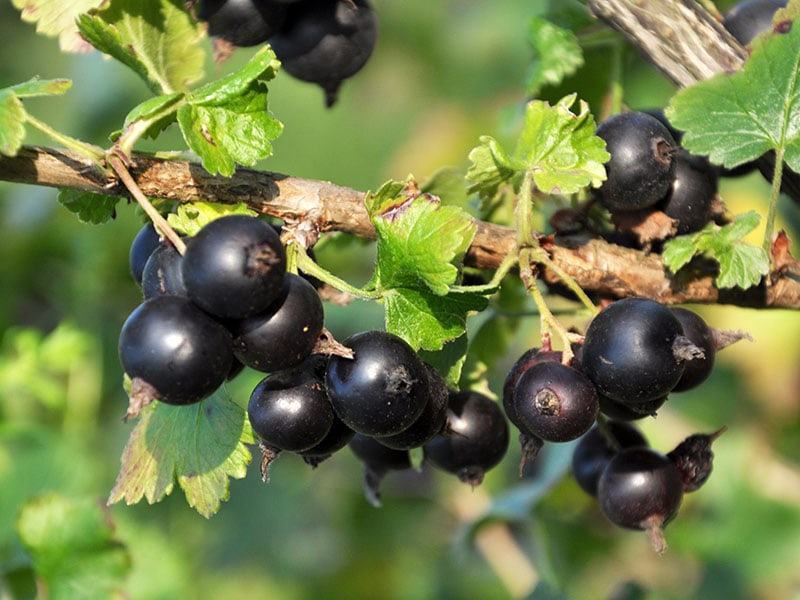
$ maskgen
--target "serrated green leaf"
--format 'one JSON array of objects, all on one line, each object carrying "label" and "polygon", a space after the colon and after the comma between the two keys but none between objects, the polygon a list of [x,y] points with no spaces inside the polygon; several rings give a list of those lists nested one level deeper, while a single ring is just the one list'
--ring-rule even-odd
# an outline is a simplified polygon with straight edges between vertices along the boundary
[{"label": "serrated green leaf", "polygon": [[167,220],[171,227],[177,231],[189,236],[194,236],[203,227],[212,221],[224,216],[234,214],[243,214],[257,217],[257,212],[249,208],[246,203],[229,204],[201,202],[192,203],[179,205],[176,212],[168,215]]},{"label": "serrated green leaf", "polygon": [[720,265],[720,270],[716,282],[718,287],[723,288],[739,287],[745,289],[759,284],[763,275],[768,274],[770,265],[768,257],[763,248],[743,243],[737,243],[728,247],[723,251],[717,253],[716,257]]},{"label": "serrated green leaf", "polygon": [[109,220],[115,216],[115,208],[120,198],[71,189],[60,189],[58,196],[58,201],[71,212],[75,213],[81,222],[93,224],[101,224]]},{"label": "serrated green leaf", "polygon": [[735,217],[732,223],[719,227],[711,223],[702,230],[693,234],[678,237],[665,243],[662,255],[665,264],[672,272],[676,272],[696,255],[701,254],[718,261],[720,269],[716,281],[717,287],[722,288],[740,287],[746,289],[759,283],[762,277],[769,272],[769,259],[766,252],[761,248],[745,243],[742,239],[760,223],[760,217],[754,210]]},{"label": "serrated green leaf", "polygon": [[368,213],[370,215],[386,212],[399,203],[398,198],[400,199],[408,185],[408,182],[404,182],[393,180],[389,180],[383,184],[376,192],[368,192],[365,197],[365,206]]},{"label": "serrated green leaf", "polygon": [[21,19],[26,22],[35,23],[37,33],[51,37],[58,37],[61,50],[67,52],[85,52],[92,48],[79,34],[75,19],[81,14],[105,4],[111,0],[71,0],[67,2],[60,0],[12,0],[13,6],[21,11]]},{"label": "serrated green leaf", "polygon": [[371,215],[377,233],[378,245],[378,288],[413,287],[426,286],[438,295],[447,294],[450,285],[455,283],[459,271],[454,262],[461,259],[469,246],[477,228],[471,217],[460,208],[453,206],[442,206],[438,198],[427,195],[420,195],[381,212]]},{"label": "serrated green leaf", "polygon": [[444,296],[435,294],[429,291],[403,288],[395,288],[384,293],[386,330],[403,338],[416,350],[421,349],[432,351],[439,351],[446,342],[456,339],[466,333],[466,317],[469,313],[483,310],[489,302],[485,296],[470,292],[451,292]]},{"label": "serrated green leaf", "polygon": [[466,174],[466,178],[473,183],[468,190],[472,193],[477,192],[481,198],[488,199],[494,197],[502,185],[512,182],[517,173],[511,166],[511,162],[505,151],[495,139],[489,136],[481,136],[480,144],[469,153],[468,157],[471,162]]},{"label": "serrated green leaf", "polygon": [[173,490],[175,479],[184,491],[188,504],[208,519],[218,511],[222,500],[227,500],[229,493],[229,478],[243,478],[252,455],[246,445],[255,441],[244,411],[219,391],[209,398],[195,405],[173,406],[157,401],[142,411],[140,419],[131,434],[122,457],[122,466],[115,485],[108,500],[109,505],[124,500],[129,506],[145,498],[150,504],[160,501]]},{"label": "serrated green leaf", "polygon": [[21,101],[11,90],[0,90],[0,153],[7,156],[14,156],[19,150],[25,138],[25,129],[26,113]]},{"label": "serrated green leaf", "polygon": [[792,27],[788,33],[772,35],[761,44],[757,44],[742,70],[731,75],[721,74],[682,90],[673,97],[665,112],[673,125],[684,132],[681,144],[694,154],[707,154],[712,162],[731,168],[757,158],[769,150],[785,149],[784,161],[794,170],[800,170],[800,27]]},{"label": "serrated green leaf", "polygon": [[248,93],[257,81],[266,82],[274,78],[279,68],[280,64],[271,48],[267,45],[257,51],[243,67],[236,71],[221,78],[211,82],[193,91],[187,100],[191,103],[197,105],[220,106],[231,100]]},{"label": "serrated green leaf", "polygon": [[572,194],[589,185],[599,186],[606,177],[604,164],[609,158],[604,141],[595,135],[595,122],[585,101],[579,101],[579,110],[577,115],[570,110],[576,99],[575,95],[564,97],[554,106],[539,100],[530,101],[526,108],[525,123],[512,158],[515,169],[533,171],[534,182],[539,190],[547,194]]},{"label": "serrated green leaf", "polygon": [[471,191],[477,191],[481,197],[492,197],[504,183],[517,184],[522,173],[531,171],[536,187],[545,194],[572,194],[589,185],[599,186],[606,177],[604,164],[609,158],[604,141],[595,135],[595,123],[587,104],[580,100],[578,114],[572,113],[571,108],[577,98],[574,94],[561,99],[554,107],[541,100],[530,101],[526,107],[524,126],[513,154],[509,154],[491,137],[481,137],[481,145],[472,150],[469,157],[472,162],[466,177],[474,182]]},{"label": "serrated green leaf", "polygon": [[50,494],[25,503],[21,511],[17,523],[17,529],[20,540],[32,558],[37,577],[50,598],[76,599],[89,597],[101,599],[121,597],[125,577],[131,568],[131,559],[126,547],[114,538],[114,527],[109,515],[98,500],[93,498],[82,499],[70,498],[55,494]]},{"label": "serrated green leaf", "polygon": [[255,162],[272,154],[272,141],[280,135],[284,126],[273,117],[267,108],[267,89],[263,84],[253,83],[247,92],[222,104],[197,104],[189,103],[182,105],[178,111],[178,121],[187,146],[201,157],[204,168],[211,174],[233,175],[237,164],[252,166]]},{"label": "serrated green leaf", "polygon": [[145,135],[154,138],[162,131],[177,120],[177,111],[179,102],[184,99],[185,94],[176,91],[176,93],[160,95],[148,99],[134,107],[126,116],[122,130],[126,130],[137,122],[143,124],[146,128]]},{"label": "serrated green leaf", "polygon": [[562,82],[564,78],[575,73],[577,69],[583,65],[583,57],[581,48],[577,38],[573,32],[568,29],[562,28],[547,20],[539,17],[533,17],[530,23],[528,41],[534,51],[534,56],[527,83],[528,93],[532,96],[537,95],[540,89],[546,85],[557,85]]},{"label": "serrated green leaf", "polygon": [[96,48],[118,60],[136,72],[156,94],[164,94],[187,90],[190,85],[202,78],[205,55],[199,44],[203,37],[203,31],[200,25],[192,21],[181,0],[115,0],[108,8],[78,16],[78,26],[81,34]]}]

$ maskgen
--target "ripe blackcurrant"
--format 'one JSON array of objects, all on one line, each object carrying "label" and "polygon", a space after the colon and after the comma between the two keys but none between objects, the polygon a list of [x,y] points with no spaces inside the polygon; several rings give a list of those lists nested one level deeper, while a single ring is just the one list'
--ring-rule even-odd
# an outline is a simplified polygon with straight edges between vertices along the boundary
[{"label": "ripe blackcurrant", "polygon": [[155,398],[167,403],[180,405],[195,403],[210,395],[224,382],[231,368],[232,356],[232,339],[227,329],[215,321],[184,297],[176,296],[163,296],[146,300],[129,315],[122,328],[119,339],[119,356],[125,372],[133,379],[146,383],[151,397],[139,399],[144,404]]},{"label": "ripe blackcurrant", "polygon": [[215,220],[204,226],[194,237],[189,239],[182,263],[183,278],[189,297],[204,310],[218,317],[236,319],[248,317],[267,309],[283,290],[286,267],[285,251],[275,230],[266,222],[258,218],[245,215],[228,215]]},{"label": "ripe blackcurrant", "polygon": [[607,420],[602,427],[595,425],[580,438],[573,452],[572,461],[572,473],[579,486],[587,493],[592,496],[596,496],[599,479],[603,471],[612,458],[622,449],[637,446],[648,446],[647,440],[638,428],[626,422]]},{"label": "ripe blackcurrant", "polygon": [[717,194],[719,177],[717,172],[707,161],[695,160],[684,151],[680,151],[675,154],[675,170],[673,182],[669,191],[665,198],[658,203],[656,207],[672,218],[678,221],[676,235],[682,235],[701,230],[712,218],[712,206]]},{"label": "ripe blackcurrant", "polygon": [[374,438],[379,442],[387,447],[399,450],[408,450],[419,447],[436,435],[442,432],[446,422],[448,398],[449,391],[443,379],[433,367],[425,363],[426,370],[429,378],[430,396],[420,416],[406,429],[394,435]]},{"label": "ripe blackcurrant", "polygon": [[535,347],[529,349],[522,354],[517,360],[506,375],[503,386],[502,400],[503,408],[509,420],[519,429],[520,423],[517,417],[513,401],[513,393],[518,380],[523,373],[532,366],[544,362],[561,362],[563,354],[559,351],[546,350],[542,348]]},{"label": "ripe blackcurrant", "polygon": [[342,343],[354,351],[354,358],[332,355],[329,360],[326,378],[328,393],[335,412],[354,431],[371,436],[388,436],[396,434],[410,427],[421,414],[430,398],[429,379],[424,365],[412,348],[401,337],[382,331],[366,331],[351,336]]},{"label": "ripe blackcurrant", "polygon": [[474,487],[481,483],[486,472],[498,464],[506,453],[509,443],[509,429],[502,410],[497,403],[487,396],[475,391],[465,390],[455,392],[451,391],[449,395],[446,428],[443,433],[434,437],[423,446],[426,458],[435,467],[458,476],[461,481]]},{"label": "ripe blackcurrant", "polygon": [[266,310],[250,317],[229,323],[229,327],[234,335],[234,355],[247,366],[265,372],[271,372],[293,367],[300,364],[311,354],[322,330],[324,319],[324,311],[322,303],[316,290],[306,279],[293,274],[286,274],[283,292]]},{"label": "ripe blackcurrant", "polygon": [[597,392],[591,381],[582,373],[559,362],[544,362],[532,366],[523,373],[517,382],[513,395],[514,411],[523,431],[536,436],[545,441],[562,442],[573,440],[585,433],[595,421],[599,409]]},{"label": "ripe blackcurrant", "polygon": [[587,329],[583,346],[581,368],[595,385],[599,393],[624,404],[633,405],[644,403],[666,396],[678,382],[684,370],[684,361],[677,347],[686,342],[680,322],[667,307],[653,300],[632,297],[614,302],[597,314]]},{"label": "ripe blackcurrant", "polygon": [[674,155],[678,146],[667,128],[655,118],[643,112],[633,111],[613,115],[599,124],[595,134],[606,142],[606,148],[611,157],[606,164],[607,178],[597,191],[601,204],[612,212],[636,211],[653,206],[665,196],[670,188],[674,174]]},{"label": "ripe blackcurrant", "polygon": [[716,351],[716,342],[712,331],[701,317],[688,309],[678,307],[670,309],[681,324],[685,337],[701,350],[703,354],[685,362],[685,369],[680,379],[672,391],[678,392],[692,389],[698,386],[710,376],[714,366]]},{"label": "ripe blackcurrant", "polygon": [[380,507],[380,483],[389,471],[410,469],[412,465],[408,451],[404,451],[392,449],[378,442],[373,438],[362,434],[356,433],[348,444],[349,448],[364,465],[364,475],[363,484],[365,496],[368,502],[375,507]]},{"label": "ripe blackcurrant", "polygon": [[668,399],[668,395],[641,403],[631,404],[627,404],[613,400],[601,394],[598,395],[600,412],[607,417],[619,421],[630,421],[639,420],[648,417],[655,417],[658,411],[665,403]]},{"label": "ripe blackcurrant", "polygon": [[785,8],[787,4],[786,0],[746,0],[736,4],[726,12],[723,21],[723,26],[743,45],[748,45],[757,35],[772,28],[773,16],[778,9]]},{"label": "ripe blackcurrant", "polygon": [[312,372],[299,366],[299,368],[275,372],[260,381],[251,394],[248,406],[248,416],[253,429],[262,441],[270,446],[283,450],[298,452],[310,449],[321,442],[329,432],[333,423],[334,415],[324,387],[324,382]]},{"label": "ripe blackcurrant", "polygon": [[166,241],[162,241],[151,254],[146,263],[143,271],[141,285],[144,299],[158,296],[171,295],[188,296],[183,279],[182,268],[182,256],[172,244]]},{"label": "ripe blackcurrant", "polygon": [[152,223],[146,223],[140,230],[135,237],[131,245],[129,252],[129,261],[130,271],[133,278],[137,285],[141,286],[142,276],[147,260],[159,244],[160,237]]},{"label": "ripe blackcurrant", "polygon": [[210,35],[220,38],[236,46],[253,46],[261,44],[280,31],[286,18],[286,7],[281,2],[274,0],[201,0],[197,18],[208,22],[208,31]]},{"label": "ripe blackcurrant", "polygon": [[309,0],[289,7],[289,15],[286,27],[269,41],[286,72],[301,80],[319,84],[325,93],[326,105],[330,107],[335,103],[341,83],[362,69],[373,52],[377,37],[377,19],[369,3],[365,0]]},{"label": "ripe blackcurrant", "polygon": [[600,477],[598,484],[598,499],[605,515],[614,523],[622,527],[647,531],[656,552],[663,553],[666,547],[661,530],[675,515],[681,503],[683,494],[683,484],[680,473],[674,463],[665,455],[646,447],[637,446],[623,449],[611,459]]}]

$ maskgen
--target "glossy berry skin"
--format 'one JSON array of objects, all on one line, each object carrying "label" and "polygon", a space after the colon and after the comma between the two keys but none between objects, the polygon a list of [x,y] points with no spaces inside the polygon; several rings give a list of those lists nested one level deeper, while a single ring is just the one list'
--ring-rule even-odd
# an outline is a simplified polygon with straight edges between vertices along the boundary
[{"label": "glossy berry skin", "polygon": [[425,407],[419,417],[406,429],[392,436],[376,437],[376,441],[390,448],[398,450],[408,450],[421,446],[436,435],[441,433],[446,423],[447,409],[449,391],[442,377],[432,366],[425,364],[429,383],[430,395]]},{"label": "glossy berry skin", "polygon": [[545,350],[541,348],[535,347],[527,350],[517,359],[507,374],[503,386],[502,405],[508,419],[519,429],[520,424],[513,401],[513,395],[516,384],[523,373],[532,366],[544,362],[561,362],[563,354],[559,351]]},{"label": "glossy berry skin", "polygon": [[660,528],[676,515],[683,496],[683,484],[680,473],[672,461],[664,455],[652,449],[640,446],[627,448],[616,454],[609,462],[599,479],[597,496],[604,514],[614,523],[622,527],[632,529],[641,529]]},{"label": "glossy berry skin", "polygon": [[348,445],[352,452],[364,465],[364,471],[363,486],[365,497],[370,504],[376,507],[381,505],[380,483],[389,471],[404,470],[409,469],[412,465],[408,451],[396,450],[379,443],[373,438],[356,432]]},{"label": "glossy berry skin", "polygon": [[315,288],[305,279],[293,274],[286,274],[283,292],[265,311],[253,316],[229,323],[229,327],[233,333],[234,354],[239,361],[252,368],[264,372],[273,372],[297,366],[305,360],[312,352],[323,328],[324,316],[323,305]]},{"label": "glossy berry skin", "polygon": [[657,204],[657,208],[672,218],[678,221],[676,235],[683,235],[701,230],[711,219],[711,209],[718,190],[718,173],[710,164],[698,157],[692,157],[684,151],[678,151],[675,156],[675,171],[672,185],[666,197]]},{"label": "glossy berry skin", "polygon": [[147,300],[138,306],[125,321],[119,337],[119,356],[125,372],[132,378],[139,378],[156,389],[158,399],[166,403],[180,405],[198,402],[212,393],[224,382],[230,370],[232,361],[232,343],[230,334],[227,329],[215,321],[185,298],[177,296],[163,296]]},{"label": "glossy berry skin", "polygon": [[639,429],[633,425],[625,422],[606,420],[605,431],[613,438],[615,446],[611,443],[602,429],[596,425],[589,429],[579,440],[573,452],[572,461],[572,473],[579,486],[589,495],[596,496],[599,479],[603,471],[610,461],[621,449],[638,446],[647,446],[648,442]]},{"label": "glossy berry skin", "polygon": [[625,405],[638,405],[666,396],[677,384],[684,370],[684,361],[676,358],[674,347],[676,340],[683,332],[680,323],[667,307],[653,300],[633,297],[613,302],[595,316],[587,329],[583,346],[581,368],[595,385],[599,393]]},{"label": "glossy berry skin", "polygon": [[218,317],[232,319],[245,318],[267,309],[283,290],[286,267],[285,251],[275,230],[266,222],[258,218],[245,215],[228,215],[208,223],[192,238],[188,240],[182,266],[183,277],[189,297],[204,310]]},{"label": "glossy berry skin", "polygon": [[369,3],[364,0],[311,0],[291,6],[286,29],[269,41],[286,72],[301,80],[318,84],[326,94],[326,106],[332,106],[336,101],[342,81],[354,75],[364,67],[375,48],[377,37],[377,19]]},{"label": "glossy berry skin", "polygon": [[286,8],[283,3],[272,0],[201,0],[197,18],[208,22],[208,31],[211,36],[220,38],[236,46],[253,46],[261,44],[280,31],[286,18]]},{"label": "glossy berry skin", "polygon": [[135,282],[141,287],[142,277],[146,262],[152,253],[158,246],[160,242],[160,238],[152,223],[148,223],[142,227],[135,237],[131,245],[129,252],[129,264],[131,275]]},{"label": "glossy berry skin", "polygon": [[661,397],[647,402],[634,404],[625,404],[611,399],[601,394],[598,395],[600,412],[607,417],[619,421],[630,421],[639,420],[648,417],[655,417],[658,411],[665,403],[668,399],[668,396]]},{"label": "glossy berry skin", "polygon": [[681,307],[670,309],[680,322],[685,336],[703,352],[703,357],[697,357],[685,362],[685,369],[680,379],[672,391],[679,392],[692,389],[700,385],[710,376],[715,362],[716,344],[712,331],[701,317],[692,311]]},{"label": "glossy berry skin", "polygon": [[785,8],[788,3],[784,0],[746,0],[735,5],[726,12],[723,21],[723,27],[728,30],[739,43],[746,46],[759,34],[772,28],[773,16],[778,9]]},{"label": "glossy berry skin", "polygon": [[248,405],[248,417],[253,429],[263,442],[276,449],[298,452],[310,449],[321,442],[331,429],[334,419],[334,415],[326,394],[323,380],[307,370],[301,369],[291,369],[271,374],[262,380],[253,390]]},{"label": "glossy berry skin", "polygon": [[334,413],[333,418],[333,422],[328,433],[322,440],[312,447],[297,453],[303,458],[305,462],[315,467],[321,462],[328,458],[333,454],[347,446],[354,436],[355,432],[344,424]]},{"label": "glossy berry skin", "polygon": [[514,411],[520,422],[521,431],[535,436],[545,441],[562,442],[573,440],[585,433],[594,423],[599,410],[597,391],[591,381],[582,373],[559,362],[547,362],[534,365],[524,372],[517,382],[513,396]]},{"label": "glossy berry skin", "polygon": [[478,392],[466,390],[449,393],[447,421],[445,432],[432,438],[423,446],[426,460],[437,468],[456,475],[463,482],[473,486],[480,485],[486,472],[501,462],[509,446],[509,429],[502,410],[499,405],[490,398]]},{"label": "glossy berry skin", "polygon": [[188,296],[183,279],[182,268],[182,257],[173,245],[167,242],[161,242],[151,254],[146,263],[143,271],[141,285],[144,299],[158,296],[171,295]]},{"label": "glossy berry skin", "polygon": [[388,436],[396,434],[410,427],[422,413],[430,397],[429,382],[425,366],[414,351],[404,340],[390,333],[376,330],[357,333],[344,341],[343,345],[353,350],[355,358],[348,358],[332,355],[329,361],[326,376],[327,389],[334,411],[345,424],[356,432],[371,436]]},{"label": "glossy berry skin", "polygon": [[642,112],[632,111],[613,115],[599,124],[595,134],[606,142],[606,148],[611,157],[606,164],[607,178],[597,191],[601,204],[611,212],[636,211],[654,206],[666,195],[672,184],[675,166],[673,156],[678,146],[667,128],[653,116]]}]

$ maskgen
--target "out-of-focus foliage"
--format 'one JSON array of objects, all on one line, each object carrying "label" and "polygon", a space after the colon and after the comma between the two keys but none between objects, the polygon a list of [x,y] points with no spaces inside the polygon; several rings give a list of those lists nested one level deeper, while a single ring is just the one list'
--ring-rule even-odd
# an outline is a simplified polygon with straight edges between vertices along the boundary
[{"label": "out-of-focus foliage", "polygon": [[[655,599],[785,599],[800,591],[800,467],[800,316],[794,313],[723,307],[694,307],[715,327],[748,330],[756,339],[721,351],[712,378],[696,390],[677,395],[644,428],[653,446],[666,452],[691,433],[729,427],[715,445],[715,470],[706,486],[686,498],[678,516],[665,530],[670,549],[663,558],[653,554],[642,534],[614,529],[563,470],[565,450],[548,451],[518,479],[519,450],[514,443],[505,461],[475,490],[430,469],[390,474],[382,487],[383,508],[374,510],[362,497],[360,467],[347,449],[313,470],[295,457],[283,456],[271,467],[271,484],[262,484],[255,463],[245,479],[231,481],[230,499],[210,521],[201,517],[176,493],[156,505],[112,506],[107,513],[115,528],[108,539],[120,544],[131,563],[115,562],[111,571],[131,598],[375,598],[404,599],[525,597],[537,581],[572,598],[635,597],[640,585]],[[116,350],[119,327],[141,297],[128,272],[128,246],[143,222],[138,210],[119,202],[114,220],[101,226],[85,225],[57,203],[54,189],[0,185],[0,597],[34,598],[37,556],[23,518],[49,498],[52,506],[78,507],[92,497],[103,504],[114,484],[122,451],[133,424],[120,421],[127,405]],[[365,70],[343,87],[338,106],[327,112],[318,89],[279,74],[270,87],[270,108],[286,128],[261,168],[332,181],[365,190],[412,173],[422,182],[448,164],[466,171],[469,152],[487,133],[509,148],[524,117],[525,87],[531,64],[528,23],[547,12],[549,2],[375,0],[381,24],[379,47]],[[151,96],[139,77],[96,54],[60,56],[56,39],[38,37],[8,2],[0,4],[0,88],[32,77],[73,79],[73,87],[63,98],[26,100],[26,108],[56,128],[105,147],[132,107]],[[603,101],[611,83],[610,61],[617,57],[625,103],[634,108],[665,106],[674,90],[615,35],[595,35],[583,66],[557,86],[541,88],[541,99],[551,102],[577,91],[599,122],[608,110]],[[523,314],[531,305],[511,283],[500,293],[499,311],[468,322],[468,332],[509,350],[493,355],[488,344],[467,361],[465,372],[488,377],[482,385],[498,395],[507,369],[524,349],[538,343],[537,316]],[[336,235],[316,248],[321,263],[356,285],[371,276],[374,245]],[[358,301],[346,307],[326,305],[326,325],[340,340],[361,329],[383,326],[382,306]],[[723,184],[722,195],[733,211],[764,210],[768,188],[758,174]],[[232,398],[242,407],[261,374],[246,372],[227,387]],[[174,127],[146,149],[183,148],[181,135]],[[800,219],[796,206],[786,204],[781,223],[794,238]],[[565,15],[582,8],[579,2],[554,2]],[[234,52],[231,64],[244,65],[252,52]],[[33,131],[25,143],[46,142]],[[565,323],[582,329],[585,317]],[[226,68],[208,64],[206,74]],[[93,564],[85,555],[76,564]]]}]

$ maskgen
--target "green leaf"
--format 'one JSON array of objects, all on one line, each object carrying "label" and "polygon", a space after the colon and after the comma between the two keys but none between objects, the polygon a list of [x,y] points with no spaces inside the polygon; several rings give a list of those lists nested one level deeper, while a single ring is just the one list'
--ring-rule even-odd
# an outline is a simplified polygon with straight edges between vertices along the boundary
[{"label": "green leaf", "polygon": [[200,202],[191,203],[179,205],[176,212],[168,215],[167,220],[171,227],[177,231],[186,235],[193,236],[204,226],[214,220],[227,215],[236,214],[243,214],[257,217],[257,212],[249,208],[246,203],[231,204]]},{"label": "green leaf", "polygon": [[109,220],[115,216],[115,208],[120,198],[71,189],[60,189],[58,196],[58,201],[71,212],[75,213],[81,222],[93,224],[101,224]]},{"label": "green leaf", "polygon": [[249,61],[240,69],[217,80],[211,82],[193,91],[189,98],[189,102],[196,105],[220,106],[250,92],[257,81],[266,82],[274,79],[280,66],[280,63],[271,49],[268,45],[263,47],[253,55]]},{"label": "green leaf", "polygon": [[79,34],[76,23],[76,19],[79,15],[109,2],[111,0],[71,0],[67,3],[63,0],[12,0],[13,6],[21,11],[21,17],[23,21],[36,24],[37,33],[51,37],[59,37],[59,44],[62,51],[69,52],[84,52],[92,49]]},{"label": "green leaf", "polygon": [[736,216],[733,222],[722,227],[710,224],[700,231],[686,236],[680,236],[666,243],[662,255],[665,264],[671,271],[676,272],[698,254],[717,260],[719,264],[719,273],[715,282],[719,288],[739,287],[745,289],[758,284],[763,276],[769,272],[769,259],[764,249],[746,243],[742,239],[760,223],[760,217],[754,210],[744,214]]},{"label": "green leaf", "polygon": [[26,113],[21,101],[12,91],[8,89],[0,90],[0,153],[7,156],[14,156],[18,152],[22,145],[25,135],[25,129]]},{"label": "green leaf", "polygon": [[22,508],[17,523],[19,538],[32,559],[37,577],[42,587],[47,590],[46,598],[122,598],[125,578],[131,568],[131,560],[127,548],[114,538],[114,526],[106,509],[94,498],[83,499],[69,498],[53,493],[28,502]]},{"label": "green leaf", "polygon": [[415,349],[434,351],[441,350],[446,342],[460,338],[466,331],[466,317],[469,313],[483,310],[488,303],[486,297],[477,293],[452,291],[446,295],[437,295],[428,290],[397,288],[384,292],[386,330],[403,338]]},{"label": "green leaf", "polygon": [[489,136],[481,136],[480,145],[474,148],[468,155],[471,164],[466,173],[466,178],[474,184],[469,188],[469,192],[477,192],[481,198],[489,199],[495,196],[501,186],[511,182],[517,173],[511,166],[511,162],[505,151],[495,139]]},{"label": "green leaf", "polygon": [[141,412],[141,416],[130,436],[122,457],[122,467],[108,501],[110,505],[124,499],[129,506],[144,498],[150,503],[158,502],[172,492],[175,479],[184,491],[188,504],[208,519],[218,511],[222,500],[229,497],[229,477],[243,478],[252,456],[247,446],[255,441],[244,411],[219,391],[209,398],[195,405],[174,406],[156,401]]},{"label": "green leaf", "polygon": [[146,128],[145,135],[154,139],[162,131],[177,120],[177,110],[180,101],[186,96],[180,92],[175,93],[160,95],[148,99],[134,107],[126,116],[123,126],[123,132],[137,123],[143,124]]},{"label": "green leaf", "polygon": [[576,99],[574,94],[561,99],[554,107],[543,101],[534,100],[527,105],[524,126],[512,158],[513,163],[517,170],[532,170],[534,181],[540,191],[547,194],[572,194],[589,185],[599,186],[606,177],[604,164],[610,157],[605,148],[605,142],[595,135],[595,122],[585,101],[579,101],[579,110],[577,115],[570,110]]},{"label": "green leaf", "polygon": [[421,358],[435,368],[443,377],[447,386],[453,389],[458,389],[461,376],[462,370],[466,361],[469,347],[468,337],[465,333],[453,340],[445,342],[440,350],[436,351],[419,350],[419,354]]},{"label": "green leaf", "polygon": [[193,21],[180,0],[114,0],[110,7],[78,16],[78,26],[82,35],[96,48],[118,60],[136,72],[156,94],[164,94],[187,90],[190,85],[202,78],[205,55],[199,44],[204,37],[202,27]]},{"label": "green leaf", "polygon": [[377,270],[379,278],[378,289],[406,287],[413,288],[427,288],[439,295],[445,295],[458,276],[460,269],[453,263],[462,259],[475,234],[476,226],[472,218],[457,206],[443,206],[438,198],[427,194],[419,194],[411,183],[395,201],[379,202],[368,200],[368,205],[379,210],[370,213],[372,222],[376,229],[378,244],[378,257]]},{"label": "green leaf", "polygon": [[530,23],[529,42],[534,51],[534,56],[527,83],[527,91],[532,96],[537,95],[541,88],[547,85],[557,85],[562,82],[564,78],[575,73],[583,64],[583,57],[580,45],[574,33],[568,29],[560,27],[545,19],[538,17],[533,17]]},{"label": "green leaf", "polygon": [[665,112],[673,125],[684,132],[682,145],[694,154],[707,154],[712,162],[731,168],[757,158],[769,150],[785,149],[784,161],[794,170],[800,170],[800,60],[800,28],[792,27],[788,33],[772,35],[761,44],[757,44],[742,70],[731,75],[721,74],[682,90],[673,97]]},{"label": "green leaf", "polygon": [[0,153],[9,156],[14,156],[19,151],[25,136],[25,123],[27,119],[27,115],[20,98],[25,98],[61,94],[65,93],[71,85],[71,81],[65,79],[43,80],[34,78],[26,82],[8,87],[0,90]]},{"label": "green leaf", "polygon": [[580,101],[577,115],[570,110],[576,99],[574,94],[561,99],[554,107],[541,100],[530,101],[526,107],[524,126],[513,154],[509,154],[491,137],[481,137],[481,144],[468,155],[472,163],[466,177],[475,183],[470,190],[476,191],[483,197],[492,197],[502,185],[508,183],[518,185],[520,173],[531,172],[537,188],[545,194],[572,194],[589,185],[599,186],[606,177],[604,164],[609,158],[604,141],[595,135],[595,122],[585,101]]}]

